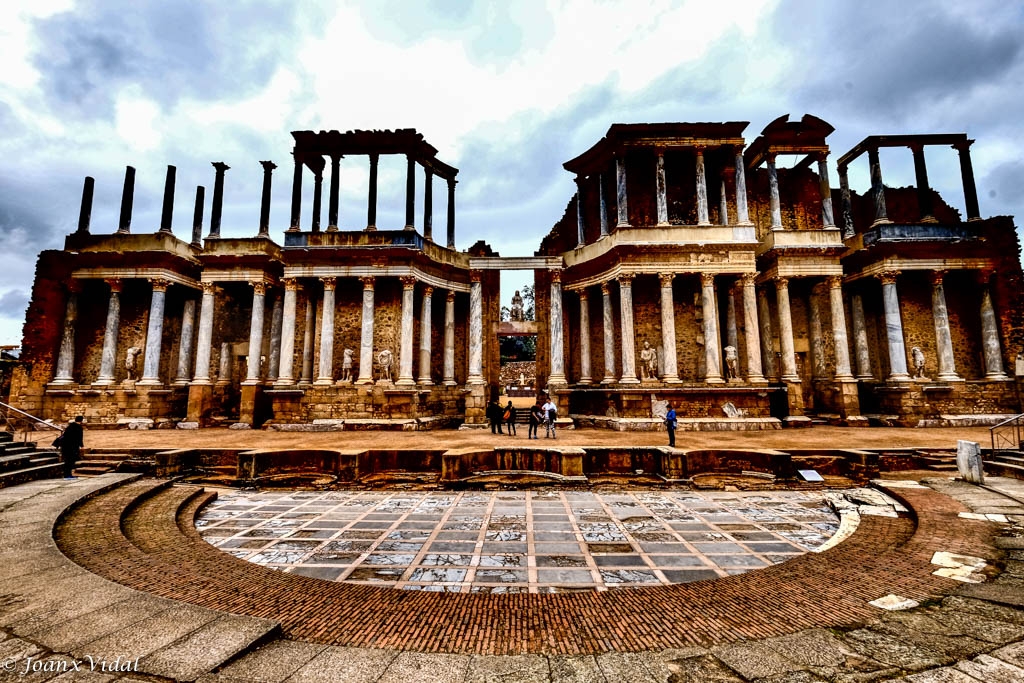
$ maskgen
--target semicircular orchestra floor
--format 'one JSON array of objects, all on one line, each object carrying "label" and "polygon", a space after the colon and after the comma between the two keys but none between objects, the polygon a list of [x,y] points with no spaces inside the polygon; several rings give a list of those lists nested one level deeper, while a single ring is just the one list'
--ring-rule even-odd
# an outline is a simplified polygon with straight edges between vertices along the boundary
[{"label": "semicircular orchestra floor", "polygon": [[220,491],[219,498],[203,510],[196,523],[204,539],[232,555],[285,572],[332,581],[369,583],[409,590],[485,593],[559,592],[682,583],[723,577],[783,562],[822,545],[839,528],[839,520],[820,491],[715,492],[645,491],[378,492]]}]

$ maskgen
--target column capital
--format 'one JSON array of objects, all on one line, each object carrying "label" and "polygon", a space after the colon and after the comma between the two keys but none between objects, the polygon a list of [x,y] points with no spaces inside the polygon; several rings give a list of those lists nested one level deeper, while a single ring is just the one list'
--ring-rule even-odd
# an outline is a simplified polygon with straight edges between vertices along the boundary
[{"label": "column capital", "polygon": [[703,272],[699,274],[702,287],[712,285],[714,284],[715,273]]},{"label": "column capital", "polygon": [[931,271],[930,276],[931,283],[934,285],[942,285],[944,278],[948,272],[948,270],[942,269],[938,269]]},{"label": "column capital", "polygon": [[877,274],[876,276],[883,285],[896,284],[897,278],[902,272],[898,270],[886,270]]},{"label": "column capital", "polygon": [[446,298],[446,302],[454,302],[456,297],[456,294],[454,290],[447,290]]},{"label": "column capital", "polygon": [[277,165],[273,162],[269,160],[259,162],[263,168],[265,173],[269,173],[276,169]]},{"label": "column capital", "polygon": [[217,162],[211,162],[211,165],[214,167],[217,174],[222,174],[231,168],[224,162],[219,161]]},{"label": "column capital", "polygon": [[362,276],[358,278],[363,285],[364,290],[373,290],[375,282],[375,276]]},{"label": "column capital", "polygon": [[632,282],[635,276],[635,273],[622,273],[617,277],[620,287],[631,287]]},{"label": "column capital", "polygon": [[610,296],[610,282],[606,282],[600,283],[600,288],[603,296]]},{"label": "column capital", "polygon": [[697,144],[693,146],[695,150],[697,156],[703,156],[704,150],[706,149],[706,145],[701,144]]},{"label": "column capital", "polygon": [[739,276],[743,287],[752,287],[756,285],[756,279],[758,275],[757,273],[743,273]]},{"label": "column capital", "polygon": [[765,159],[767,163],[774,165],[777,157],[777,154],[774,152],[769,152],[765,154]]},{"label": "column capital", "polygon": [[659,273],[658,278],[659,276],[660,286],[663,288],[671,288],[675,277],[675,273]]},{"label": "column capital", "polygon": [[403,289],[414,289],[417,279],[415,276],[410,275],[406,275],[399,278],[403,286]]},{"label": "column capital", "polygon": [[654,149],[658,157],[663,157],[665,153],[666,149],[666,145],[655,145]]},{"label": "column capital", "polygon": [[978,283],[984,286],[989,284],[992,277],[995,273],[995,270],[991,269],[979,269],[976,273]]},{"label": "column capital", "polygon": [[321,277],[317,279],[319,279],[325,291],[333,291],[336,287],[336,277]]},{"label": "column capital", "polygon": [[840,275],[828,275],[825,279],[829,289],[841,289],[843,277]]},{"label": "column capital", "polygon": [[171,283],[168,280],[160,278],[156,278],[150,280],[151,285],[154,292],[166,292]]},{"label": "column capital", "polygon": [[789,277],[776,277],[773,281],[777,290],[788,290]]},{"label": "column capital", "polygon": [[837,172],[841,178],[846,177],[848,173],[848,169],[847,165],[843,164],[844,165],[837,165]]},{"label": "column capital", "polygon": [[284,287],[286,291],[297,291],[299,288],[299,284],[297,278],[283,278],[282,280]]},{"label": "column capital", "polygon": [[581,302],[587,302],[589,295],[587,290],[584,286],[576,291],[577,295],[578,295]]},{"label": "column capital", "polygon": [[65,288],[69,294],[76,294],[82,291],[82,281],[78,279],[70,279],[66,284]]},{"label": "column capital", "polygon": [[552,269],[549,271],[551,278],[552,284],[557,283],[561,284],[561,279],[562,273],[561,269]]},{"label": "column capital", "polygon": [[111,293],[121,293],[123,286],[123,280],[116,278],[109,279],[104,279],[105,283],[107,284],[109,288]]},{"label": "column capital", "polygon": [[201,284],[202,290],[204,295],[209,295],[213,296],[216,292],[216,287],[215,283],[211,282],[202,282]]},{"label": "column capital", "polygon": [[328,155],[332,162],[332,164],[336,164],[340,163],[340,159],[344,158],[344,155],[337,153],[330,153]]},{"label": "column capital", "polygon": [[425,285],[423,289],[423,295],[427,297],[431,297],[433,293],[434,289],[434,287],[429,285]]},{"label": "column capital", "polygon": [[976,141],[971,139],[966,139],[968,140],[959,141],[952,144],[951,147],[959,152],[969,151],[970,146]]},{"label": "column capital", "polygon": [[256,295],[262,296],[266,294],[266,290],[267,286],[265,282],[259,281],[253,281],[249,283],[253,288],[255,296]]},{"label": "column capital", "polygon": [[472,283],[478,283],[482,282],[483,271],[478,269],[472,269],[470,272],[470,279]]},{"label": "column capital", "polygon": [[924,148],[924,144],[920,142],[911,142],[907,144],[908,148],[914,152],[923,152]]}]

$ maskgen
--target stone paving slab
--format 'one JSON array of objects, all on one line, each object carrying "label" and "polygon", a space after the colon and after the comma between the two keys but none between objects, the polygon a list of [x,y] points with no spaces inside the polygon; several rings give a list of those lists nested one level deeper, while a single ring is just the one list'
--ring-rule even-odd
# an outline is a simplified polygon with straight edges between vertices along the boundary
[{"label": "stone paving slab", "polygon": [[219,672],[218,676],[222,679],[245,681],[252,683],[278,683],[285,680],[325,650],[328,646],[289,640],[275,640],[231,663]]},{"label": "stone paving slab", "polygon": [[494,681],[543,682],[550,680],[551,674],[548,657],[540,655],[522,655],[493,657],[474,655],[470,658],[470,663],[465,680],[469,683],[490,683]]},{"label": "stone paving slab", "polygon": [[141,671],[180,680],[191,681],[260,641],[276,634],[279,628],[276,622],[232,615],[225,615],[207,623],[180,639],[142,658],[138,665]]},{"label": "stone paving slab", "polygon": [[142,594],[137,594],[103,608],[92,611],[71,619],[42,624],[35,630],[24,631],[25,636],[46,644],[51,649],[57,651],[69,651],[84,644],[98,640],[116,631],[136,623],[168,607],[167,601]]},{"label": "stone paving slab", "polygon": [[985,683],[1019,683],[1024,680],[1024,669],[991,656],[982,654],[972,660],[958,662],[956,668]]},{"label": "stone paving slab", "polygon": [[330,647],[325,650],[299,669],[288,679],[288,683],[336,683],[341,680],[350,683],[374,683],[398,655],[396,651],[359,648]]},{"label": "stone paving slab", "polygon": [[96,640],[71,649],[71,654],[82,659],[88,655],[113,661],[117,656],[145,657],[175,642],[218,618],[219,614],[214,611],[189,605],[182,605],[169,608],[111,633]]},{"label": "stone paving slab", "polygon": [[394,659],[380,677],[377,683],[407,683],[411,681],[430,681],[438,683],[461,683],[466,680],[471,658],[467,655],[436,655],[413,652],[402,652]]}]

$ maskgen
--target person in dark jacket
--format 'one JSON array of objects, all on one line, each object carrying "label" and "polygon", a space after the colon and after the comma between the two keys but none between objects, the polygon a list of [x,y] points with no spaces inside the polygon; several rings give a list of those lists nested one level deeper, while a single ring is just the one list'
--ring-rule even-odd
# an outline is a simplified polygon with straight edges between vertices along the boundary
[{"label": "person in dark jacket", "polygon": [[502,410],[496,399],[493,399],[488,405],[486,411],[486,418],[490,421],[492,432],[492,434],[503,434],[501,426],[502,420]]},{"label": "person in dark jacket", "polygon": [[84,443],[84,416],[79,416],[65,428],[63,433],[59,438],[59,445],[61,452],[64,475],[67,480],[73,478],[73,469],[80,456],[80,451]]},{"label": "person in dark jacket", "polygon": [[665,418],[665,423],[668,434],[669,442],[669,446],[675,448],[675,432],[677,424],[677,414],[670,402]]},{"label": "person in dark jacket", "polygon": [[530,408],[528,438],[533,439],[539,439],[538,432],[539,425],[544,422],[544,413],[539,402]]},{"label": "person in dark jacket", "polygon": [[509,400],[502,417],[506,425],[506,430],[508,435],[517,436],[515,424],[517,414],[517,410],[513,405],[511,400]]}]

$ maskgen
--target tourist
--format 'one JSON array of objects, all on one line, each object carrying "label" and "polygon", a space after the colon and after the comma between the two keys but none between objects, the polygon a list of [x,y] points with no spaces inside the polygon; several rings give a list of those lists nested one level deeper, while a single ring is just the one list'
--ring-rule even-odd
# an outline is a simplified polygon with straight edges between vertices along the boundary
[{"label": "tourist", "polygon": [[675,448],[675,432],[677,423],[676,412],[670,402],[667,406],[667,412],[665,418],[665,423],[668,434],[669,442],[669,446]]},{"label": "tourist", "polygon": [[75,463],[79,460],[80,450],[84,442],[83,416],[77,416],[65,429],[63,433],[55,440],[54,445],[60,448],[65,479],[73,479],[73,470]]},{"label": "tourist", "polygon": [[557,410],[555,405],[550,398],[549,398],[542,408],[544,415],[546,431],[546,438],[557,438],[555,431],[555,421],[557,418]]},{"label": "tourist", "polygon": [[517,435],[516,430],[515,423],[517,412],[511,400],[509,400],[503,414],[503,421],[505,422],[507,434],[513,436]]},{"label": "tourist", "polygon": [[545,422],[545,414],[538,400],[530,409],[528,438],[535,439],[539,439],[538,432],[539,425]]},{"label": "tourist", "polygon": [[503,432],[501,427],[502,417],[502,411],[496,399],[492,399],[488,405],[486,411],[486,418],[490,421],[492,432],[492,434],[502,434]]}]

